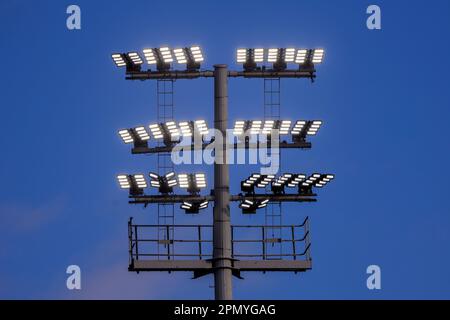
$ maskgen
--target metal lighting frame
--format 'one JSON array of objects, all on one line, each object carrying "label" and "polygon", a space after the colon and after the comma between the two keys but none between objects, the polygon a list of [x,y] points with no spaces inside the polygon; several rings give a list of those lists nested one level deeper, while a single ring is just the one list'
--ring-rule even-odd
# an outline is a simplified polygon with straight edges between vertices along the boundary
[{"label": "metal lighting frame", "polygon": [[[142,204],[146,206],[153,203],[175,203],[203,201],[214,202],[213,217],[213,224],[208,226],[168,225],[166,230],[181,228],[195,228],[199,236],[194,240],[168,238],[163,240],[159,238],[153,239],[140,238],[142,228],[165,228],[161,225],[134,225],[131,218],[128,225],[129,237],[130,271],[194,271],[194,278],[210,273],[214,274],[215,299],[226,300],[232,299],[232,275],[239,277],[242,271],[282,271],[303,272],[312,268],[310,253],[309,224],[308,218],[299,226],[280,225],[279,228],[286,228],[291,230],[289,239],[268,239],[265,230],[266,226],[232,226],[230,216],[230,202],[241,201],[247,198],[258,200],[268,199],[275,202],[316,202],[316,194],[276,194],[230,195],[229,188],[229,166],[224,160],[214,164],[214,191],[209,195],[130,195],[129,204]],[[166,68],[155,71],[145,71],[140,67],[127,67],[125,80],[171,80],[207,78],[214,78],[214,128],[219,131],[226,137],[228,125],[228,79],[240,77],[245,78],[302,78],[314,81],[316,74],[314,64],[310,63],[297,70],[281,69],[274,65],[274,69],[258,68],[250,68],[246,71],[232,71],[224,64],[215,64],[213,70],[198,70],[194,67],[184,71],[172,71]],[[262,252],[257,254],[238,254],[235,247],[246,240],[236,238],[235,233],[238,228],[258,228],[263,238],[253,241],[261,244]],[[271,260],[266,251],[266,245],[272,242],[292,242],[292,251],[284,256],[291,260]],[[160,245],[160,241],[168,242],[166,247],[168,251],[162,255],[158,252],[157,257],[141,251],[143,243],[156,242]],[[190,256],[177,255],[174,250],[175,243],[185,242],[190,241],[199,249]],[[160,146],[152,148],[143,145],[132,148],[132,154],[139,154],[168,152],[172,151],[172,146]],[[291,143],[280,141],[280,148],[311,148],[310,142],[300,141]],[[216,149],[215,159],[225,160],[229,149],[224,143],[223,148]],[[202,239],[201,235],[204,228],[212,230],[212,236],[209,240]],[[205,254],[203,245],[208,242],[212,247],[212,253]],[[259,143],[246,142],[244,148],[259,148]],[[307,243],[302,251],[298,251],[297,244],[301,242]],[[304,228],[303,236],[297,236],[296,228]],[[235,143],[232,148],[238,148],[243,146]],[[204,148],[209,144],[205,143],[200,148]],[[194,145],[190,150],[197,150]],[[157,259],[148,259],[150,256]]]}]

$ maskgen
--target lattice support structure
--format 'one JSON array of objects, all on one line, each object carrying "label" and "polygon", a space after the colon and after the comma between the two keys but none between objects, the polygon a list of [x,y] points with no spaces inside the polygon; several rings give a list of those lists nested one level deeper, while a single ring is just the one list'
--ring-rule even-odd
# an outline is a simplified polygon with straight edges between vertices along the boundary
[{"label": "lattice support structure", "polygon": [[[158,253],[159,251],[172,253],[164,259],[173,259],[173,248],[174,230],[173,226],[175,222],[175,208],[173,203],[160,203],[157,205],[158,219],[158,225],[165,226],[158,229]],[[157,81],[157,119],[158,123],[163,123],[174,120],[174,80],[170,79],[161,79]],[[174,166],[171,160],[171,152],[161,152],[157,154],[157,170],[159,175],[163,175],[174,170]],[[159,147],[163,147],[163,142],[158,142]]]},{"label": "lattice support structure", "polygon": [[[283,242],[279,240],[282,239],[282,233],[283,229],[279,227],[282,225],[282,206],[281,202],[269,202],[265,210],[265,225],[264,236],[266,240],[264,243],[265,249],[268,254],[264,259],[281,259],[283,250]],[[281,112],[281,83],[280,78],[264,78],[264,120],[280,120]],[[280,150],[269,150],[269,152],[275,151],[277,154],[271,153],[272,159],[279,159],[280,170],[281,168],[281,155]]]}]

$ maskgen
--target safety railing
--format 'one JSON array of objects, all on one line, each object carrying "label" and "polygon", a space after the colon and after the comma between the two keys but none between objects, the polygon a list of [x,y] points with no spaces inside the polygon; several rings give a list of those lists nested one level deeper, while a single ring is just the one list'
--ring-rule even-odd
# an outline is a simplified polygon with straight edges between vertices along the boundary
[{"label": "safety railing", "polygon": [[[142,225],[134,224],[131,217],[128,223],[129,251],[130,263],[135,260],[200,260],[211,259],[213,250],[212,225]],[[311,260],[310,249],[311,245],[309,227],[309,220],[307,216],[301,225],[279,225],[275,226],[259,225],[236,225],[231,227],[232,247],[232,258],[238,260]],[[282,229],[281,238],[267,238],[266,228],[274,228],[274,227]],[[283,252],[274,254],[268,253],[267,246],[274,243],[283,243]],[[164,239],[158,238],[158,233],[165,228],[167,235]],[[158,250],[163,244],[166,251]]]}]

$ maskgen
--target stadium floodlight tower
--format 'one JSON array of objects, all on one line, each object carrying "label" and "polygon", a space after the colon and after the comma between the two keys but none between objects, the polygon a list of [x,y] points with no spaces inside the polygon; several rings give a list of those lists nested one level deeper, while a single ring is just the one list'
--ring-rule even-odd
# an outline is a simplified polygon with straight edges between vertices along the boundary
[{"label": "stadium floodlight tower", "polygon": [[[264,226],[240,226],[231,224],[230,202],[237,202],[243,214],[254,214],[272,202],[314,202],[318,199],[312,188],[322,188],[335,177],[331,174],[314,173],[308,176],[302,173],[266,174],[255,173],[240,183],[242,193],[230,195],[229,166],[226,161],[229,149],[248,149],[261,147],[260,142],[248,138],[248,134],[279,138],[279,149],[311,149],[309,138],[316,135],[322,124],[321,120],[256,120],[236,120],[231,134],[245,143],[225,143],[215,146],[214,181],[211,193],[202,195],[201,190],[206,188],[205,174],[169,173],[162,175],[150,173],[150,186],[159,190],[159,195],[145,194],[144,189],[148,186],[143,174],[131,175],[122,174],[117,177],[121,188],[129,189],[129,204],[144,204],[179,203],[186,214],[198,213],[207,208],[209,203],[213,203],[212,225],[179,225],[174,227],[193,228],[199,233],[197,241],[179,239],[167,237],[164,241],[173,245],[179,242],[194,242],[199,249],[184,256],[189,258],[177,259],[182,253],[174,254],[172,246],[168,245],[166,253],[150,254],[143,252],[139,244],[155,240],[143,239],[138,236],[139,228],[149,227],[170,229],[167,225],[136,225],[129,221],[130,262],[129,271],[193,271],[194,279],[213,272],[214,278],[215,298],[219,300],[232,299],[232,275],[241,278],[240,273],[250,271],[278,271],[301,272],[311,269],[308,217],[299,225],[279,226],[291,229],[292,239],[274,239],[278,242],[289,242],[292,246],[290,253],[282,255],[288,259],[270,259],[271,255],[265,251],[266,243],[275,240],[265,238]],[[237,63],[242,64],[243,70],[232,71],[224,64],[215,64],[213,70],[201,69],[204,62],[203,50],[197,45],[173,48],[167,46],[148,48],[140,52],[114,53],[112,58],[117,67],[125,68],[126,80],[170,80],[208,78],[214,79],[214,124],[215,134],[221,134],[224,141],[228,141],[228,79],[237,77],[248,78],[304,78],[313,81],[316,77],[315,66],[323,61],[324,49],[288,48],[239,48],[236,52]],[[171,121],[162,122],[120,130],[119,134],[124,143],[133,145],[131,152],[135,154],[149,154],[169,152],[182,140],[191,139],[191,151],[205,148],[216,139],[204,141],[209,131],[205,120],[185,121]],[[262,238],[257,241],[262,247],[263,253],[249,256],[239,251],[239,243],[249,241],[238,237],[234,232],[242,228],[257,228],[262,230]],[[212,245],[212,252],[205,253],[202,244],[209,241]],[[212,240],[205,240],[202,233],[206,229],[212,231]],[[203,137],[200,146],[193,141],[197,135]],[[186,190],[188,194],[176,194],[175,187]],[[149,256],[157,256],[154,260],[145,258]],[[291,141],[286,141],[285,136],[291,136]],[[162,140],[164,144],[152,145]],[[298,192],[286,192],[293,188]],[[303,236],[299,236],[296,232],[303,232]],[[145,63],[150,67],[144,70]],[[303,252],[298,246],[303,245]],[[274,130],[279,131],[273,136]]]}]

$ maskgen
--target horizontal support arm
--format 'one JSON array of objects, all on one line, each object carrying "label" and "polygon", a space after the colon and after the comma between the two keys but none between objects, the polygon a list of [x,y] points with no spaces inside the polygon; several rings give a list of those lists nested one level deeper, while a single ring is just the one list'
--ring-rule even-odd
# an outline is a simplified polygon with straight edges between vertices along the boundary
[{"label": "horizontal support arm", "polygon": [[[159,147],[155,147],[151,148],[147,147],[136,147],[132,149],[132,154],[145,154],[164,153],[171,152],[174,146],[161,146]],[[311,148],[311,142],[295,142],[291,143],[284,141],[279,143],[279,149],[307,149]],[[232,146],[235,150],[240,149],[257,149],[262,145],[259,143],[252,143],[242,144],[236,143]],[[190,146],[183,147],[182,151],[183,150],[197,151],[205,149],[209,144],[205,142],[202,146],[197,146],[193,144],[189,147]]]},{"label": "horizontal support arm", "polygon": [[155,72],[149,71],[138,71],[136,72],[129,72],[126,76],[126,80],[143,80],[174,79],[194,79],[202,77],[213,77],[214,75],[213,71],[194,71],[190,72],[186,71],[175,71],[161,72],[153,71]]},{"label": "horizontal support arm", "polygon": [[229,71],[229,77],[233,77],[256,78],[307,78],[311,79],[316,77],[314,68],[313,70],[287,70],[281,71],[267,70],[245,71]]},{"label": "horizontal support arm", "polygon": [[269,201],[276,202],[316,202],[316,194],[303,195],[295,194],[283,194],[279,195],[269,194],[262,194],[246,195],[240,194],[238,195],[234,195],[230,196],[230,201],[243,201],[244,199],[261,200],[269,199]]},{"label": "horizontal support arm", "polygon": [[[141,204],[164,203],[181,203],[185,201],[187,202],[210,201],[214,201],[214,196],[210,195],[206,196],[192,195],[142,195],[138,196],[130,196],[131,200],[128,202],[131,204]],[[269,201],[273,201],[277,202],[281,201],[286,202],[316,202],[316,194],[303,195],[295,194],[283,194],[279,195],[269,194],[262,194],[246,195],[241,194],[237,195],[230,195],[230,201],[242,201],[246,199],[262,200],[269,199]]]},{"label": "horizontal support arm", "polygon": [[163,203],[176,203],[189,202],[206,201],[206,200],[210,201],[214,201],[214,196],[210,196],[188,195],[143,195],[139,196],[129,196],[134,199],[129,201],[130,204],[140,204]]},{"label": "horizontal support arm", "polygon": [[[212,272],[213,269],[212,262],[208,260],[133,260],[129,267],[129,271],[192,271],[197,272],[201,271],[205,274]],[[277,272],[303,272],[312,269],[312,262],[308,260],[238,260],[232,262],[232,269],[240,272],[253,271],[259,271],[268,272],[272,271]]]},{"label": "horizontal support arm", "polygon": [[[194,79],[204,77],[214,77],[214,71],[169,71],[165,72],[153,71],[131,71],[126,74],[126,80],[140,80],[177,79]],[[241,71],[228,71],[228,77],[260,78],[305,78],[312,79],[316,77],[314,68],[311,70],[285,70],[281,71],[269,70]]]}]

